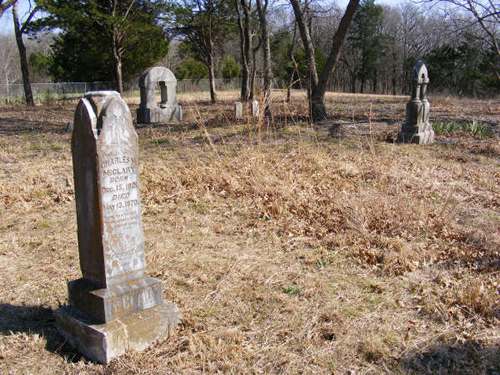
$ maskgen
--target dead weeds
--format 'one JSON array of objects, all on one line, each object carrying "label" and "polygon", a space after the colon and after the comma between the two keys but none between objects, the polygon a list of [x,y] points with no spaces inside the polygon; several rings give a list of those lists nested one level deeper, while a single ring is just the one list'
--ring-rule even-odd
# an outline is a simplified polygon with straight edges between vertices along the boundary
[{"label": "dead weeds", "polygon": [[[267,128],[247,119],[234,125],[231,118],[231,96],[214,107],[186,99],[186,124],[138,128],[141,145],[141,183],[148,273],[163,280],[166,298],[178,304],[185,317],[175,336],[141,353],[129,353],[105,367],[86,362],[68,348],[54,330],[51,314],[67,297],[65,282],[79,276],[69,136],[61,130],[71,119],[74,103],[35,110],[37,125],[23,122],[23,109],[13,107],[0,110],[0,278],[0,373],[103,373],[136,374],[221,372],[238,373],[401,373],[413,372],[484,373],[499,371],[499,199],[498,139],[476,140],[465,136],[458,142],[428,146],[396,145],[382,141],[376,125],[337,136],[303,123],[303,101],[292,108],[276,99],[278,125]],[[335,113],[349,121],[381,121],[402,118],[406,98],[334,95],[328,99]],[[453,117],[459,106],[487,106],[487,116],[498,116],[495,103],[435,100],[436,112]]]}]

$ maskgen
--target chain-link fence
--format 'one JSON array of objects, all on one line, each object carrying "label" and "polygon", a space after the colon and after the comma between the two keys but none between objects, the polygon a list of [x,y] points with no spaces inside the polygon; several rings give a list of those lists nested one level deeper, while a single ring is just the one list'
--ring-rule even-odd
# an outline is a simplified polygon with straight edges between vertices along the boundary
[{"label": "chain-link fence", "polygon": [[[84,93],[90,91],[104,90],[112,88],[113,84],[110,82],[59,82],[55,83],[32,83],[31,86],[34,99],[39,102],[64,99],[69,99],[80,96]],[[16,102],[24,100],[24,89],[22,84],[0,84],[0,102]]]},{"label": "chain-link fence", "polygon": [[[101,90],[114,90],[114,82],[57,82],[55,83],[31,83],[32,90],[35,101],[40,102],[45,102],[55,100],[59,100],[76,98],[82,96],[85,92]],[[9,103],[24,101],[24,90],[22,84],[0,84],[0,102]],[[208,79],[204,79],[194,80],[186,79],[177,81],[177,93],[202,92],[209,92],[209,83]],[[215,79],[216,91],[228,91],[239,90],[240,82],[238,77],[233,79]],[[124,96],[129,97],[139,96],[139,89],[138,80],[133,81],[125,84],[125,89]]]},{"label": "chain-link fence", "polygon": [[[208,92],[210,88],[208,79],[185,79],[177,81],[177,93],[204,92]],[[215,86],[217,91],[228,91],[239,90],[241,80],[238,78],[231,79],[215,79]],[[139,84],[137,80],[129,83],[125,85],[125,96],[134,96],[134,94],[139,95]]]}]

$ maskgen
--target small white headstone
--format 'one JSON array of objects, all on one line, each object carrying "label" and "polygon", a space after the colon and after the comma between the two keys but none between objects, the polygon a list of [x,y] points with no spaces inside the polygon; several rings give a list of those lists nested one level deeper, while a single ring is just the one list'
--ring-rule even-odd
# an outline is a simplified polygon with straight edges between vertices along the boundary
[{"label": "small white headstone", "polygon": [[235,119],[242,119],[243,117],[243,106],[241,102],[237,101],[236,103],[235,101]]},{"label": "small white headstone", "polygon": [[252,117],[259,117],[259,102],[257,100],[253,100],[252,103]]}]

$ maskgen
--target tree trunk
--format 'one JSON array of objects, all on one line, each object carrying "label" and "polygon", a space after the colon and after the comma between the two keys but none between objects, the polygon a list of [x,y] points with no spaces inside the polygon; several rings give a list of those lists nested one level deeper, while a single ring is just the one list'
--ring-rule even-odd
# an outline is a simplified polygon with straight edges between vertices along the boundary
[{"label": "tree trunk", "polygon": [[303,44],[307,63],[308,64],[309,76],[312,81],[312,86],[316,86],[318,82],[318,76],[316,64],[315,59],[315,54],[312,39],[310,35],[309,28],[307,27],[305,15],[301,7],[299,0],[290,0],[292,5],[295,16],[296,21]]},{"label": "tree trunk", "polygon": [[257,65],[256,60],[258,48],[254,48],[253,50],[252,48],[252,65],[250,81],[250,94],[249,96],[250,100],[253,100],[255,96],[255,85],[257,69]]},{"label": "tree trunk", "polygon": [[29,68],[27,59],[26,50],[23,39],[23,35],[17,14],[16,3],[12,7],[12,11],[14,27],[16,41],[19,53],[20,63],[22,75],[24,92],[26,104],[29,106],[35,106],[34,102],[31,85],[30,79]]},{"label": "tree trunk", "polygon": [[294,55],[296,37],[297,25],[295,21],[294,26],[294,30],[290,47],[287,54],[290,61],[292,61],[293,65],[293,69],[290,71],[290,75],[289,80],[287,87],[287,91],[286,102],[290,104],[291,98],[291,90],[294,83],[294,78],[296,71],[298,74],[298,67]]},{"label": "tree trunk", "polygon": [[113,46],[112,44],[113,52],[113,64],[115,79],[116,86],[116,90],[121,94],[123,93],[123,86],[122,63],[122,55],[120,49],[120,38],[118,30],[115,27],[113,30]]},{"label": "tree trunk", "polygon": [[392,95],[396,95],[396,57],[397,59],[396,53],[393,53],[392,56],[393,60],[392,65]]},{"label": "tree trunk", "polygon": [[0,18],[6,10],[15,4],[17,0],[8,0],[4,2],[0,2]]},{"label": "tree trunk", "polygon": [[264,108],[264,115],[268,120],[272,115],[270,106],[271,100],[272,71],[270,39],[267,17],[268,0],[264,0],[264,4],[261,0],[256,0],[257,10],[258,10],[261,33],[261,39],[263,42],[263,80]]},{"label": "tree trunk", "polygon": [[212,104],[215,104],[217,99],[215,84],[215,74],[214,61],[213,57],[210,53],[208,61],[209,60],[207,65],[209,78],[209,82],[210,100]]},{"label": "tree trunk", "polygon": [[[246,1],[247,0],[235,0],[240,39],[241,73],[241,101],[245,102],[249,100],[250,96],[250,71],[249,67],[250,53],[250,23],[249,6]],[[241,11],[243,11],[243,18],[242,20]],[[240,6],[240,1],[241,1],[241,9]]]},{"label": "tree trunk", "polygon": [[115,73],[116,87],[117,91],[121,94],[123,93],[123,85],[122,66],[122,61],[120,56],[116,57],[115,58]]},{"label": "tree trunk", "polygon": [[333,37],[332,46],[324,67],[319,77],[317,70],[314,53],[314,48],[310,34],[305,22],[305,17],[300,5],[299,0],[290,0],[299,29],[304,48],[311,80],[311,90],[310,110],[313,122],[324,120],[327,116],[324,98],[329,78],[339,59],[342,46],[356,10],[360,0],[349,0],[346,10]]}]

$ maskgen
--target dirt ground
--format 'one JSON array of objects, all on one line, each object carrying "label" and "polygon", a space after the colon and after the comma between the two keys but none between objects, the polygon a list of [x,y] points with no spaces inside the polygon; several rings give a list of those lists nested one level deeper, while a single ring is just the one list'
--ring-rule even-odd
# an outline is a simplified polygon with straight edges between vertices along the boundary
[{"label": "dirt ground", "polygon": [[[399,145],[393,142],[404,115],[406,97],[335,94],[328,95],[329,120],[313,126],[308,124],[304,93],[294,93],[291,103],[284,103],[282,94],[276,93],[273,104],[274,122],[267,128],[261,119],[234,121],[231,108],[237,93],[221,93],[219,104],[210,106],[205,95],[179,95],[186,116],[182,124],[139,127],[142,201],[148,274],[163,281],[165,299],[177,303],[184,320],[173,336],[143,352],[130,352],[104,367],[87,361],[65,343],[54,328],[53,311],[67,300],[66,282],[80,277],[70,142],[71,135],[63,130],[73,117],[76,101],[51,103],[31,109],[20,106],[0,106],[0,370],[0,374],[41,374],[308,373],[364,374],[387,373],[495,374],[500,372],[500,145],[498,139],[500,102],[431,97],[432,122],[481,122],[492,129],[487,135],[460,131],[439,134],[433,146]],[[132,97],[129,103],[134,114],[138,101]]]}]

